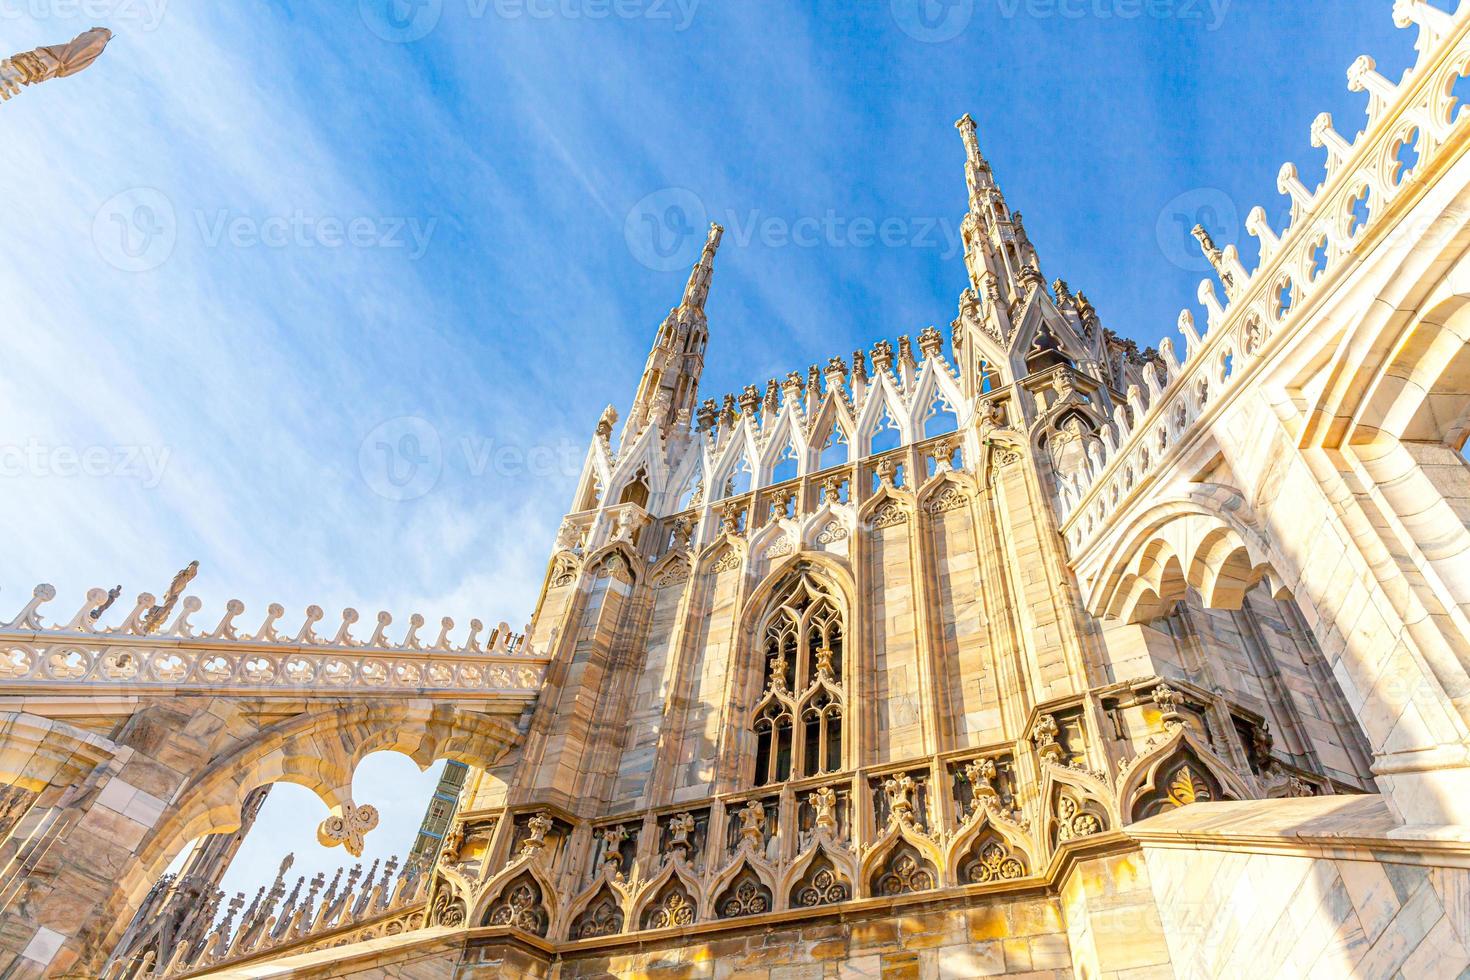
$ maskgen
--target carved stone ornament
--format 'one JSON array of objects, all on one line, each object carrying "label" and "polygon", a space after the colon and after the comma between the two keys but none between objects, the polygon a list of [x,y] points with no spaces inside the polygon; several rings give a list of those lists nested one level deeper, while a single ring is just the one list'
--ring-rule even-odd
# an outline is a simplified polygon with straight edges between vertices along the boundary
[{"label": "carved stone ornament", "polygon": [[670,853],[678,857],[687,858],[691,847],[691,836],[694,832],[696,824],[694,816],[689,812],[675,814],[668,825]]},{"label": "carved stone ornament", "polygon": [[682,556],[676,556],[656,572],[651,581],[654,588],[663,588],[684,583],[690,577],[690,566],[688,560]]},{"label": "carved stone ornament", "polygon": [[553,826],[553,820],[545,813],[538,813],[531,817],[526,826],[527,833],[521,844],[520,851],[522,855],[532,854],[544,848],[547,834]]},{"label": "carved stone ornament", "polygon": [[820,832],[835,833],[838,827],[838,822],[836,813],[837,799],[837,793],[830,787],[820,787],[807,798],[815,813],[815,827]]},{"label": "carved stone ornament", "polygon": [[971,857],[961,866],[960,877],[962,881],[973,884],[990,883],[1018,879],[1026,876],[1027,871],[1024,859],[1009,847],[998,834],[982,834],[971,850]]},{"label": "carved stone ornament", "polygon": [[736,878],[717,903],[718,914],[722,918],[732,918],[762,914],[770,910],[772,906],[771,894],[753,871],[747,866]]},{"label": "carved stone ornament", "polygon": [[505,889],[497,902],[490,908],[485,924],[493,926],[508,926],[539,936],[545,936],[550,919],[542,903],[542,892],[534,878],[527,874],[520,877]]},{"label": "carved stone ornament", "polygon": [[435,924],[450,927],[458,927],[464,924],[466,916],[466,909],[463,901],[455,898],[446,891],[441,893],[435,901],[430,920]]},{"label": "carved stone ornament", "polygon": [[993,759],[978,759],[967,764],[964,771],[971,788],[970,812],[974,813],[981,809],[1000,805],[1000,795],[993,782],[997,777],[997,766]]},{"label": "carved stone ornament", "polygon": [[1067,791],[1062,791],[1058,796],[1056,812],[1056,841],[1060,843],[1093,835],[1101,832],[1106,828],[1103,818],[1092,810],[1085,801],[1080,800]]},{"label": "carved stone ornament", "polygon": [[910,845],[901,842],[894,850],[874,882],[874,893],[883,896],[895,896],[934,889],[937,878],[933,867]]},{"label": "carved stone ornament", "polygon": [[925,508],[928,513],[937,515],[965,507],[969,501],[968,495],[959,487],[952,484],[943,488],[926,503]]},{"label": "carved stone ornament", "polygon": [[603,889],[578,917],[571,929],[571,938],[575,940],[598,938],[615,935],[623,931],[624,917],[620,906],[612,892],[605,885]]},{"label": "carved stone ornament", "polygon": [[847,539],[849,530],[839,521],[834,519],[826,524],[819,533],[816,539],[818,544],[826,545]]},{"label": "carved stone ornament", "polygon": [[575,581],[581,565],[570,554],[564,553],[557,557],[552,574],[552,588],[561,588],[570,585]]},{"label": "carved stone ornament", "polygon": [[1062,763],[1065,757],[1065,750],[1058,740],[1060,730],[1054,716],[1047,714],[1039,717],[1033,728],[1031,737],[1037,748],[1038,755],[1044,760]]},{"label": "carved stone ornament", "polygon": [[870,526],[874,529],[883,529],[908,522],[908,514],[897,501],[889,500],[880,506],[870,519]]},{"label": "carved stone ornament", "polygon": [[732,548],[728,550],[715,561],[711,567],[712,572],[718,573],[738,569],[741,563],[740,554]]},{"label": "carved stone ornament", "polygon": [[676,877],[668,883],[659,897],[645,913],[643,919],[643,929],[657,929],[691,925],[695,921],[696,911],[692,898]]},{"label": "carved stone ornament", "polygon": [[897,823],[912,825],[915,819],[912,800],[911,798],[916,788],[916,783],[906,772],[886,778],[882,785],[888,803],[890,824]]},{"label": "carved stone ornament", "polygon": [[793,545],[789,536],[783,535],[770,545],[763,554],[766,559],[777,558],[792,554],[794,550]]},{"label": "carved stone ornament", "polygon": [[764,844],[764,832],[766,821],[765,807],[758,801],[750,801],[736,813],[740,823],[740,836],[742,845],[748,844],[758,848]]},{"label": "carved stone ornament", "polygon": [[350,801],[342,806],[340,814],[335,814],[324,819],[318,827],[317,840],[324,847],[344,846],[348,853],[355,857],[362,856],[365,835],[378,825],[379,815],[375,807],[368,804],[357,806]]},{"label": "carved stone ornament", "polygon": [[825,855],[819,853],[809,866],[805,874],[794,890],[792,900],[794,906],[809,908],[846,902],[851,897],[851,889],[838,873],[830,860]]}]

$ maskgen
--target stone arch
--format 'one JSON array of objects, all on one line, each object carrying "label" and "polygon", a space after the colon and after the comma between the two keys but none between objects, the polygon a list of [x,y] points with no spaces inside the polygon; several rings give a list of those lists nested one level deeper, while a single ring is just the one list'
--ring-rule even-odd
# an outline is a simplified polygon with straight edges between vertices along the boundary
[{"label": "stone arch", "polygon": [[1231,767],[1186,725],[1173,724],[1166,738],[1159,740],[1126,766],[1119,775],[1117,798],[1120,811],[1127,823],[1190,803],[1248,799],[1256,794],[1232,771]]},{"label": "stone arch", "polygon": [[1051,762],[1042,762],[1043,775],[1040,796],[1043,810],[1041,823],[1043,839],[1052,851],[1066,843],[1114,829],[1119,823],[1110,788],[1095,775]]},{"label": "stone arch", "polygon": [[[804,736],[802,712],[806,694],[819,687],[835,693],[840,758],[834,770],[819,760],[818,772],[839,771],[851,765],[857,754],[856,735],[850,711],[857,653],[862,649],[861,619],[856,613],[853,577],[842,559],[825,553],[802,552],[781,560],[745,599],[738,623],[736,650],[733,659],[728,731],[737,755],[746,761],[739,772],[742,785],[752,785],[758,775],[756,762],[761,738],[751,719],[754,710],[763,700],[768,645],[765,630],[775,616],[776,604],[786,590],[798,587],[805,578],[826,595],[814,607],[828,601],[836,607],[835,618],[840,644],[832,647],[840,652],[831,657],[833,673],[830,684],[821,684],[810,663],[792,664],[789,676],[800,690],[784,691],[779,698],[792,707],[790,773],[786,778],[767,778],[768,785],[800,777],[799,765],[806,760],[806,747],[798,748],[795,740]],[[808,638],[799,638],[796,646],[808,659],[816,653]],[[832,738],[821,719],[818,743],[827,746]]]},{"label": "stone arch", "polygon": [[979,488],[973,478],[966,471],[939,471],[924,481],[915,492],[915,504],[918,511],[926,516],[931,516],[972,503],[979,492]]},{"label": "stone arch", "polygon": [[[1035,872],[1039,865],[1036,847],[1022,827],[981,806],[963,824],[946,849],[946,861],[947,883],[961,885],[988,882],[1026,876]],[[998,846],[1002,852],[1000,862],[1011,860],[1020,865],[1020,874],[993,875],[973,882],[965,878],[970,861],[988,857],[991,846]]]},{"label": "stone arch", "polygon": [[[1158,504],[1137,516],[1114,539],[1096,573],[1091,576],[1088,608],[1093,614],[1140,624],[1166,614],[1194,587],[1208,608],[1239,609],[1247,592],[1264,580],[1268,582],[1273,595],[1282,599],[1289,595],[1281,584],[1277,560],[1261,534],[1224,508],[1218,508],[1218,500],[1206,493]],[[1239,505],[1239,496],[1232,488],[1214,487],[1216,494]]]},{"label": "stone arch", "polygon": [[359,702],[303,713],[264,729],[219,756],[180,791],[169,811],[140,845],[135,862],[124,871],[107,905],[107,918],[113,922],[109,943],[127,926],[131,913],[184,843],[202,835],[229,832],[239,828],[241,807],[250,791],[269,782],[289,781],[312,789],[334,813],[351,804],[351,780],[358,761],[376,751],[393,750],[408,756],[423,770],[442,757],[481,767],[491,766],[520,738],[511,722],[424,699],[389,702]]},{"label": "stone arch", "polygon": [[567,919],[569,924],[566,938],[572,941],[611,936],[623,932],[627,921],[626,910],[626,897],[618,892],[608,880],[601,880],[569,908]]},{"label": "stone arch", "polygon": [[783,895],[788,908],[811,908],[845,902],[856,897],[856,869],[847,853],[840,851],[829,851],[825,845],[818,844],[792,864],[783,878],[779,894]]},{"label": "stone arch", "polygon": [[700,920],[699,891],[698,883],[687,876],[683,868],[673,861],[643,889],[635,903],[637,913],[633,921],[636,929],[642,930],[684,927]]},{"label": "stone arch", "polygon": [[740,859],[732,866],[729,874],[723,874],[710,888],[711,903],[710,907],[714,916],[725,919],[764,914],[776,908],[775,890],[769,875],[762,872],[750,859]]},{"label": "stone arch", "polygon": [[1455,294],[1418,316],[1395,339],[1395,346],[1381,362],[1366,358],[1355,373],[1355,382],[1361,385],[1362,399],[1353,406],[1345,435],[1352,444],[1371,443],[1386,437],[1405,442],[1444,443],[1459,451],[1470,432],[1470,294]]},{"label": "stone arch", "polygon": [[878,530],[898,524],[912,522],[915,508],[912,494],[892,487],[883,486],[859,507],[857,523],[858,527],[867,530]]},{"label": "stone arch", "polygon": [[552,910],[555,906],[555,893],[533,865],[529,865],[505,883],[492,900],[483,904],[477,914],[477,923],[481,926],[504,926],[542,937],[548,936],[552,923]]},{"label": "stone arch", "polygon": [[868,870],[865,879],[869,896],[890,897],[936,889],[941,885],[940,869],[943,861],[930,841],[927,847],[919,843],[928,839],[905,834],[897,838],[875,855],[876,860],[864,863]]},{"label": "stone arch", "polygon": [[606,573],[625,581],[630,585],[637,585],[644,577],[644,562],[626,542],[619,541],[607,545],[588,556],[584,563],[586,571],[585,579]]}]

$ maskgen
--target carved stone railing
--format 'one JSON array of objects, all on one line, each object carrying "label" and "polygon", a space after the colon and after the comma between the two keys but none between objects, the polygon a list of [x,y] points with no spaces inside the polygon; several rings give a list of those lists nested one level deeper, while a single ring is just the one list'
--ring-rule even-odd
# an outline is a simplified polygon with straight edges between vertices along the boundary
[{"label": "carved stone railing", "polygon": [[393,617],[381,612],[371,638],[360,642],[350,632],[359,615],[352,609],[343,610],[341,625],[330,638],[316,635],[315,626],[323,616],[320,606],[308,607],[303,624],[292,634],[276,627],[285,611],[274,603],[254,635],[239,632],[234,622],[245,610],[240,600],[231,600],[217,626],[208,633],[197,633],[188,619],[202,607],[197,597],[184,597],[172,625],[153,634],[147,630],[148,612],[157,609],[153,595],[140,594],[135,610],[115,629],[98,626],[99,614],[109,603],[108,593],[94,588],[77,614],[66,624],[45,625],[39,609],[56,595],[52,585],[40,585],[15,619],[0,625],[0,682],[8,691],[74,693],[104,689],[121,693],[162,692],[345,694],[461,696],[524,695],[538,693],[548,661],[503,623],[480,645],[481,622],[474,619],[463,643],[451,643],[452,620],[443,618],[437,639],[427,644],[418,637],[424,618],[414,613],[404,636],[395,642],[386,635]]},{"label": "carved stone railing", "polygon": [[[422,866],[411,861],[399,870],[399,858],[390,858],[381,869],[375,860],[364,879],[360,863],[345,873],[340,867],[323,895],[326,875],[317,873],[302,895],[305,877],[300,875],[287,896],[285,877],[295,858],[288,854],[270,887],[262,886],[247,909],[244,892],[235,894],[219,917],[223,893],[216,889],[200,889],[166,874],[145,899],[140,916],[102,971],[105,980],[187,977],[208,973],[222,966],[288,952],[303,952],[421,928],[424,924],[425,898],[430,876]],[[167,937],[169,950],[159,949],[159,937]],[[181,929],[171,927],[177,922],[185,923]]]},{"label": "carved stone railing", "polygon": [[1398,27],[1418,26],[1417,60],[1397,84],[1377,72],[1373,58],[1361,56],[1348,70],[1349,89],[1369,95],[1366,126],[1352,141],[1336,132],[1329,114],[1319,115],[1312,127],[1312,143],[1326,151],[1325,178],[1315,191],[1307,189],[1292,163],[1282,166],[1277,188],[1291,199],[1290,226],[1278,237],[1259,206],[1248,215],[1246,227],[1260,242],[1260,264],[1254,272],[1246,270],[1234,245],[1206,250],[1226,291],[1222,306],[1212,277],[1201,282],[1198,296],[1207,313],[1207,330],[1201,334],[1189,309],[1178,320],[1188,348],[1181,364],[1169,339],[1161,341],[1162,376],[1148,375],[1146,391],[1130,387],[1127,408],[1117,407],[1112,425],[1091,448],[1088,469],[1061,484],[1058,503],[1064,534],[1074,555],[1103,530],[1111,514],[1127,505],[1176,447],[1190,441],[1201,418],[1263,364],[1278,345],[1272,342],[1298,325],[1308,301],[1334,282],[1401,198],[1412,192],[1454,134],[1467,126],[1470,109],[1453,94],[1458,80],[1470,75],[1470,0],[1463,0],[1453,16],[1419,0],[1397,0],[1392,11]]}]

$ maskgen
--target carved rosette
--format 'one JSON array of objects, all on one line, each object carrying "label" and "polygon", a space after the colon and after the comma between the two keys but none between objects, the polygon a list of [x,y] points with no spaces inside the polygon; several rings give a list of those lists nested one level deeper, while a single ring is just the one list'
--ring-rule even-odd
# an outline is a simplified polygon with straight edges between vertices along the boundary
[{"label": "carved rosette", "polygon": [[753,870],[747,865],[722,894],[716,903],[718,915],[722,918],[731,918],[762,914],[770,910],[773,906],[771,893]]},{"label": "carved rosette", "polygon": [[689,892],[677,878],[671,878],[661,891],[656,899],[644,912],[642,923],[643,929],[657,929],[691,925],[695,922],[696,912],[695,903]]},{"label": "carved rosette", "polygon": [[824,853],[818,853],[793,891],[791,901],[794,906],[809,908],[846,902],[851,896],[851,888]]},{"label": "carved rosette", "polygon": [[485,926],[509,926],[534,935],[545,936],[549,922],[549,916],[543,903],[541,888],[532,875],[523,874],[508,885],[501,894],[500,898],[489,910],[485,919]]},{"label": "carved rosette", "polygon": [[906,842],[900,842],[892,851],[873,879],[873,893],[882,896],[894,896],[930,890],[936,887],[937,875],[933,865],[914,848]]},{"label": "carved rosette", "polygon": [[620,904],[611,889],[605,886],[578,917],[572,927],[570,935],[573,940],[599,938],[618,934],[623,931],[624,917]]}]

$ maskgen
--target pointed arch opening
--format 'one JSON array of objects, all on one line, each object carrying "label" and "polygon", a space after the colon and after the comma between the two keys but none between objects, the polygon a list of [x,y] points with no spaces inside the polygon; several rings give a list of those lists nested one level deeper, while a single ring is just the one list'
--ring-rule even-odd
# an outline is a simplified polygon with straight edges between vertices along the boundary
[{"label": "pointed arch opening", "polygon": [[760,618],[757,635],[762,661],[762,690],[751,720],[756,746],[754,785],[782,783],[796,776],[810,776],[838,771],[843,765],[845,693],[843,681],[844,670],[845,622],[839,597],[803,566],[788,575],[768,600]]}]

